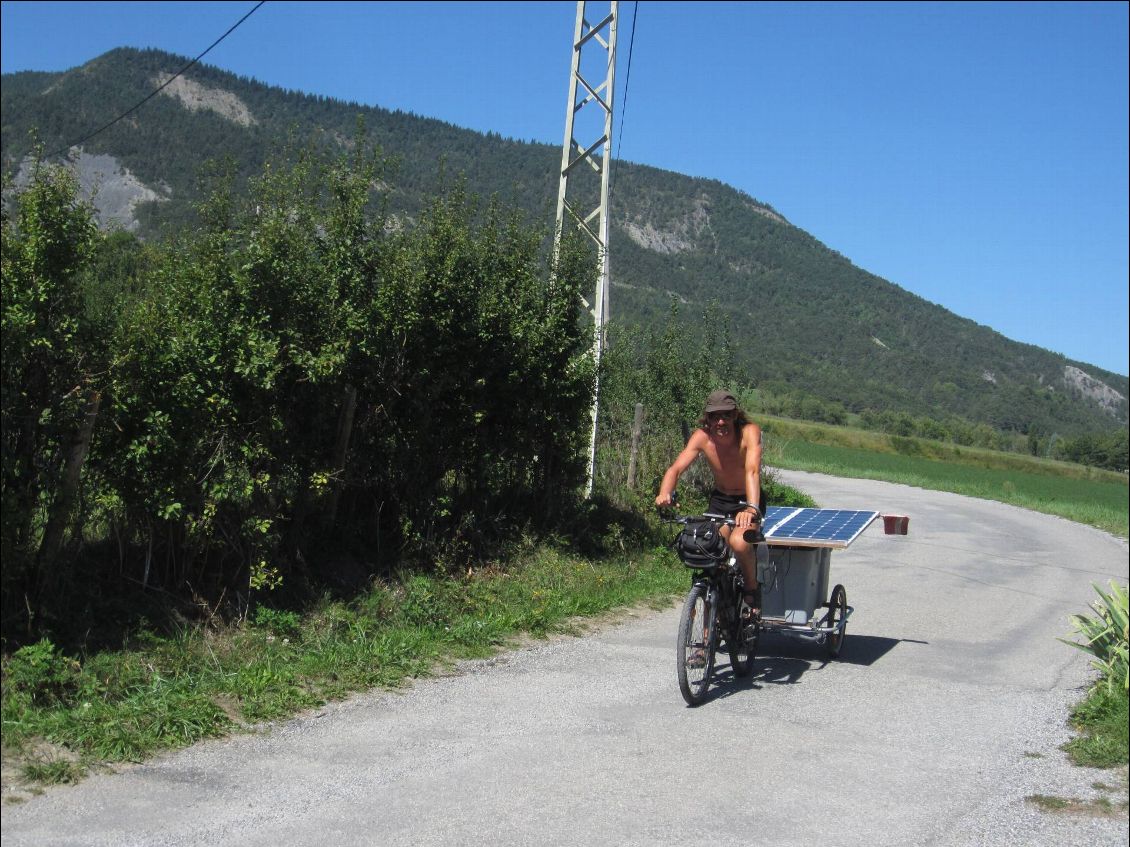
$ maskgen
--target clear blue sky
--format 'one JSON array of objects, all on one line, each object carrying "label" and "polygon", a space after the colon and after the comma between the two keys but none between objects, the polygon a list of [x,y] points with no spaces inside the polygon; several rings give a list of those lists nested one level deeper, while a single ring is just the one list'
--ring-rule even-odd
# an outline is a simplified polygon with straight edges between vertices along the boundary
[{"label": "clear blue sky", "polygon": [[[689,3],[623,2],[618,74],[616,158],[723,181],[764,202],[861,267],[1010,337],[1124,374],[1128,373],[1128,64],[1128,3]],[[561,144],[575,2],[435,3],[289,2],[270,0],[203,61],[278,86],[407,111],[518,139]],[[194,58],[255,5],[247,2],[2,2],[2,70],[65,70],[119,46],[154,47]],[[633,12],[637,23],[629,67]]]}]

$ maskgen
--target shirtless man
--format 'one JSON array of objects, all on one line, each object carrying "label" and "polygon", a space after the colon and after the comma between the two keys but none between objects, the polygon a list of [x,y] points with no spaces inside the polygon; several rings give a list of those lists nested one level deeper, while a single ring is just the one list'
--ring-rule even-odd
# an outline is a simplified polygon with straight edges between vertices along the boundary
[{"label": "shirtless man", "polygon": [[[737,533],[726,527],[722,529],[743,571],[746,590],[743,598],[751,616],[759,615],[756,547],[744,539],[744,530],[759,527],[765,505],[762,498],[761,477],[761,428],[749,421],[730,392],[723,389],[712,392],[707,399],[699,428],[692,434],[684,448],[665,473],[655,503],[658,508],[673,506],[673,495],[680,477],[700,455],[705,457],[714,475],[715,488],[711,495],[708,511],[734,517]],[[738,502],[744,500],[757,508],[742,508]]]}]

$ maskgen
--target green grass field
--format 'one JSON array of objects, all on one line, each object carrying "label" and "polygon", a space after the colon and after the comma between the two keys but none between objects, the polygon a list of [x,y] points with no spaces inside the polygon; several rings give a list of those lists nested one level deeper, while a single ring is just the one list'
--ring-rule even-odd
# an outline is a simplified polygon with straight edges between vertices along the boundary
[{"label": "green grass field", "polygon": [[1124,538],[1128,537],[1129,490],[1127,476],[1014,454],[1005,454],[864,432],[790,422],[783,426],[770,422],[766,427],[767,461],[775,467],[824,473],[836,476],[876,479],[1003,502],[1094,526]]}]

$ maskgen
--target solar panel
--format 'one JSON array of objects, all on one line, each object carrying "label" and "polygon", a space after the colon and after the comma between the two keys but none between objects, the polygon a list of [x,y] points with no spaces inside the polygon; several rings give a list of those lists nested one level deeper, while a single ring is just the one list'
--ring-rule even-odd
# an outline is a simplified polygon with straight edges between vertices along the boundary
[{"label": "solar panel", "polygon": [[762,529],[769,545],[788,546],[814,546],[836,548],[847,548],[878,516],[878,512],[867,511],[784,507],[768,507]]}]

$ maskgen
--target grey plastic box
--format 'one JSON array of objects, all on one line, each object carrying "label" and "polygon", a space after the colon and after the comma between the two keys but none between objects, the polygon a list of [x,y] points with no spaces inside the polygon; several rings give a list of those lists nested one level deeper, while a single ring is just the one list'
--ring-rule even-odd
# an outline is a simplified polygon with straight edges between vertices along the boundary
[{"label": "grey plastic box", "polygon": [[762,617],[767,618],[780,618],[791,624],[807,624],[817,609],[828,600],[831,550],[827,547],[813,548],[791,547],[768,547],[768,555],[759,555],[758,578],[762,586]]}]

